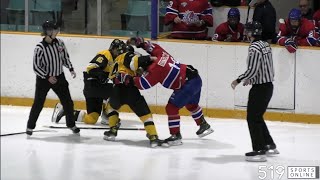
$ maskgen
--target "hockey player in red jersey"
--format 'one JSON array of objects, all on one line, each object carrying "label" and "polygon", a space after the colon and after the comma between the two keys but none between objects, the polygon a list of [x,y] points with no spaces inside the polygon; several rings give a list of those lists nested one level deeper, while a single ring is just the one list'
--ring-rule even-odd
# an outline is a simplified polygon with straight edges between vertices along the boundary
[{"label": "hockey player in red jersey", "polygon": [[198,0],[194,1],[186,0],[173,0],[169,2],[168,8],[167,6],[164,21],[165,25],[173,24],[172,29],[171,36],[172,38],[187,39],[206,39],[208,30],[207,27],[212,27],[213,23],[212,8],[208,0]]},{"label": "hockey player in red jersey", "polygon": [[318,36],[315,32],[315,28],[314,24],[310,21],[304,18],[301,18],[301,11],[297,9],[292,9],[289,14],[289,15],[288,19],[284,21],[286,22],[280,24],[278,36],[278,44],[286,47],[287,50],[291,53],[297,52],[296,51],[297,47],[300,46],[316,46],[318,42]]},{"label": "hockey player in red jersey", "polygon": [[319,36],[320,34],[320,9],[318,10],[314,13],[313,19],[315,23],[317,33],[318,33]]},{"label": "hockey player in red jersey", "polygon": [[199,129],[196,133],[199,137],[203,137],[213,132],[209,125],[204,118],[202,108],[198,105],[201,93],[202,81],[196,69],[190,65],[182,64],[177,61],[166,51],[160,46],[148,41],[144,43],[143,38],[131,38],[128,43],[135,45],[144,49],[152,56],[158,57],[151,64],[144,68],[146,71],[140,76],[133,77],[134,84],[140,89],[148,89],[160,82],[163,87],[174,90],[166,106],[166,112],[168,116],[168,122],[171,136],[165,140],[171,145],[178,145],[182,144],[181,139],[182,139],[180,131],[180,120],[179,109],[185,107],[190,111],[192,116],[199,128]]},{"label": "hockey player in red jersey", "polygon": [[239,42],[243,40],[244,25],[241,23],[240,22],[240,13],[238,8],[231,8],[228,13],[228,21],[221,24],[217,27],[213,38],[211,39],[214,41],[218,41],[235,42]]}]

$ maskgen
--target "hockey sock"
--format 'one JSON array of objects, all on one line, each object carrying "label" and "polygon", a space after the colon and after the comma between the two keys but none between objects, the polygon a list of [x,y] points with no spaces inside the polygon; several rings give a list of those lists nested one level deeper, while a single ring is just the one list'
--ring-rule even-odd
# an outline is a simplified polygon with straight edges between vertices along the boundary
[{"label": "hockey sock", "polygon": [[85,124],[94,124],[98,121],[99,115],[100,114],[96,112],[92,112],[92,113],[87,114],[84,116],[84,120],[83,120]]},{"label": "hockey sock", "polygon": [[109,127],[113,127],[116,126],[119,121],[119,114],[118,112],[114,110],[115,111],[113,111],[109,113],[108,113],[107,117],[108,115],[109,123]]},{"label": "hockey sock", "polygon": [[186,108],[190,111],[193,118],[198,126],[199,126],[201,122],[201,118],[203,115],[202,108],[197,104],[190,104],[186,105]]},{"label": "hockey sock", "polygon": [[170,103],[168,103],[166,107],[166,112],[168,116],[168,122],[170,133],[171,134],[178,134],[176,133],[180,132],[180,121],[179,108],[176,106]]},{"label": "hockey sock", "polygon": [[140,119],[144,124],[145,129],[147,133],[147,134],[152,135],[157,135],[157,131],[154,124],[153,119],[151,114],[149,114],[139,117]]}]

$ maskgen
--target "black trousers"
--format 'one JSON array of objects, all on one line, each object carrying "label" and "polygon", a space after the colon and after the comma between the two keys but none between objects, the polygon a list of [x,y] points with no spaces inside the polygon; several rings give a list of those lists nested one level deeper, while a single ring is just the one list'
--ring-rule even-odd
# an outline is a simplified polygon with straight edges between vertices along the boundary
[{"label": "black trousers", "polygon": [[57,76],[57,80],[56,84],[51,84],[47,79],[43,79],[39,77],[36,78],[36,89],[35,93],[34,102],[31,109],[27,125],[27,128],[33,129],[36,127],[36,123],[41,112],[43,108],[44,103],[46,99],[47,94],[50,89],[52,89],[59,98],[61,103],[63,106],[66,116],[66,123],[67,127],[71,127],[70,128],[75,126],[75,120],[73,112],[74,112],[74,105],[72,100],[71,97],[69,89],[69,84],[65,78],[64,74],[60,74],[62,75]]},{"label": "black trousers", "polygon": [[249,97],[247,109],[247,120],[251,138],[253,150],[255,151],[264,150],[266,145],[270,145],[275,143],[274,142],[270,134],[263,117],[264,113],[265,113],[272,96],[273,92],[273,85],[270,81],[270,83],[261,84],[257,85],[253,85],[249,93]]},{"label": "black trousers", "polygon": [[111,95],[113,91],[113,84],[110,83],[102,84],[97,80],[87,80],[86,73],[84,73],[84,86],[83,93],[85,97],[86,101],[87,114],[88,113],[89,114],[93,112],[98,112],[96,113],[101,114],[103,102],[103,100],[108,100]]},{"label": "black trousers", "polygon": [[136,86],[126,86],[122,84],[118,84],[120,85],[115,85],[113,89],[113,92],[110,98],[110,104],[113,109],[118,110],[122,105],[127,104],[135,114],[139,117],[147,115],[151,113],[151,112],[148,105],[146,101]]}]

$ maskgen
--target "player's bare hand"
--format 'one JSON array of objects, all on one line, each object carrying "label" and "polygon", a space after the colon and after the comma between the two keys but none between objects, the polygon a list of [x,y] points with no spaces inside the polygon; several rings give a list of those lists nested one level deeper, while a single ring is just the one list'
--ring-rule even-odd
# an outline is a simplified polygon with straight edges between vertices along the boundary
[{"label": "player's bare hand", "polygon": [[231,84],[232,89],[235,89],[236,87],[239,83],[238,84],[237,80],[234,80]]},{"label": "player's bare hand", "polygon": [[250,80],[246,79],[248,80],[244,80],[243,85],[244,86],[251,85]]},{"label": "player's bare hand", "polygon": [[72,78],[76,78],[76,72],[74,71],[69,72],[71,73]]},{"label": "player's bare hand", "polygon": [[179,24],[177,23],[181,23],[181,19],[177,16],[174,20],[174,23]]},{"label": "player's bare hand", "polygon": [[52,84],[58,83],[57,82],[57,78],[54,76],[50,76],[48,79],[48,81]]}]

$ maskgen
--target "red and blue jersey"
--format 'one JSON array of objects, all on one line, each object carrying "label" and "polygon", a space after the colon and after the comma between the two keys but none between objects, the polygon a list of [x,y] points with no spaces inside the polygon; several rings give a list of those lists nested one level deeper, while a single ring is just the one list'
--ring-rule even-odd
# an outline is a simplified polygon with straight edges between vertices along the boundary
[{"label": "red and blue jersey", "polygon": [[144,42],[144,49],[152,56],[158,57],[150,66],[149,66],[147,70],[142,76],[138,77],[134,77],[134,81],[136,86],[140,89],[148,89],[157,84],[157,83],[161,83],[165,88],[176,90],[181,88],[181,86],[185,83],[186,77],[186,65],[182,64],[177,61],[167,52],[163,48],[156,44],[149,42]]},{"label": "red and blue jersey", "polygon": [[[171,36],[174,38],[187,38],[185,39],[194,38],[207,38],[207,27],[213,27],[213,21],[212,8],[208,0],[196,0],[192,1],[188,0],[173,0],[169,2],[168,8],[167,6],[164,21],[165,25],[169,25],[169,24],[173,23],[172,27]],[[193,24],[202,20],[206,23],[198,27]],[[173,20],[177,17],[181,18],[181,23],[176,24]]]},{"label": "red and blue jersey", "polygon": [[285,41],[289,38],[291,38],[296,42],[298,46],[311,46],[314,44],[310,41],[316,41],[317,37],[318,39],[318,34],[315,33],[315,28],[314,23],[304,18],[302,18],[300,22],[300,26],[295,33],[290,27],[288,18],[286,21],[286,23],[281,23],[279,27],[278,40],[278,44],[283,46],[285,45]]}]

